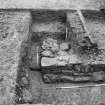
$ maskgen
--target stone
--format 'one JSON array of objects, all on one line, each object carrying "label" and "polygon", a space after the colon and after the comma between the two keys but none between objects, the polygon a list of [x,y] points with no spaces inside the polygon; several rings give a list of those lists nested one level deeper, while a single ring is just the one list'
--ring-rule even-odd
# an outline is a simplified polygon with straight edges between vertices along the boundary
[{"label": "stone", "polygon": [[57,54],[57,58],[56,56],[57,60],[57,65],[62,65],[63,66],[67,64],[68,64],[69,58],[69,54],[65,51],[59,51]]},{"label": "stone", "polygon": [[42,48],[45,49],[49,49],[53,51],[58,51],[59,49],[59,47],[57,43],[57,40],[56,40],[52,38],[47,38],[43,41]]},{"label": "stone", "polygon": [[56,58],[54,58],[42,57],[41,61],[41,65],[42,67],[45,66],[52,66],[56,65],[56,60],[57,62]]},{"label": "stone", "polygon": [[54,56],[52,52],[48,50],[46,50],[41,53],[43,57],[44,56],[53,57]]},{"label": "stone", "polygon": [[77,63],[81,63],[81,62],[77,55],[73,54],[72,54],[70,55],[69,56],[69,64],[74,64],[72,63],[76,64]]},{"label": "stone", "polygon": [[64,42],[66,43],[61,43],[60,46],[60,50],[68,50],[69,48],[69,47],[68,43]]},{"label": "stone", "polygon": [[57,51],[57,56],[68,56],[69,54],[65,51],[61,51],[61,49],[58,53]]},{"label": "stone", "polygon": [[26,102],[32,102],[32,96],[30,91],[26,89],[23,89],[23,100]]},{"label": "stone", "polygon": [[21,80],[24,85],[27,85],[29,83],[26,77],[23,77]]}]

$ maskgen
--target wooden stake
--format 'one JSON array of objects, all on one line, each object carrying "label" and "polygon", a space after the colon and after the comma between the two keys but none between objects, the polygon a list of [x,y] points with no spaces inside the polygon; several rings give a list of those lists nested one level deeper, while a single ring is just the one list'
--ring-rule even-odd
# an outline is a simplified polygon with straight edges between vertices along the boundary
[{"label": "wooden stake", "polygon": [[68,35],[68,28],[66,26],[66,41],[68,37],[67,33]]},{"label": "wooden stake", "polygon": [[38,50],[39,52],[39,47],[37,47],[37,66],[39,63],[39,53]]}]

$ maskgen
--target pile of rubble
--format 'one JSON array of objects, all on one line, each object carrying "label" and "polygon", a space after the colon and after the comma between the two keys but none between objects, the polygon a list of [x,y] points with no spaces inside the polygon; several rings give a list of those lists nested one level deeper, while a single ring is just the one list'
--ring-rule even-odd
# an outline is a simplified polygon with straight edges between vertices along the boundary
[{"label": "pile of rubble", "polygon": [[71,63],[79,63],[78,57],[74,54],[73,53],[71,50],[69,42],[64,42],[58,43],[57,40],[50,38],[46,38],[43,42],[42,47],[43,51],[41,53],[42,58],[41,59],[41,64],[42,68],[44,66],[65,66]]},{"label": "pile of rubble", "polygon": [[[41,62],[41,66],[43,77],[44,82],[48,83],[63,82],[72,82],[76,83],[85,82],[92,82],[103,81],[105,79],[104,76],[104,65],[98,66],[97,65],[85,64],[83,63],[78,55],[74,53],[72,48],[71,47],[70,42],[67,41],[63,42],[65,41],[60,42],[52,38],[47,37],[47,38],[44,39],[42,43]],[[87,56],[90,56],[92,52],[93,51],[97,53],[98,49],[96,45],[97,44],[86,42],[89,44],[84,43],[84,44],[81,43],[81,48],[84,52],[86,56],[86,51],[87,53],[91,52],[90,55],[88,54]],[[83,44],[85,46],[82,46]],[[89,40],[84,40],[87,41]]]}]

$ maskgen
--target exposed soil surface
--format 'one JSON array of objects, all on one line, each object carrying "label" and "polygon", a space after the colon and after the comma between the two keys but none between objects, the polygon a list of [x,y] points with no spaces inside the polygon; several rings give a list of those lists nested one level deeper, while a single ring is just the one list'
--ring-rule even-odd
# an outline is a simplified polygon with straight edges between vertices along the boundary
[{"label": "exposed soil surface", "polygon": [[[50,15],[50,11],[49,14],[46,18],[46,15],[42,15],[40,13],[36,13],[33,17],[33,23],[31,31],[32,31],[30,36],[29,37],[28,41],[26,41],[26,46],[23,50],[25,53],[21,60],[23,65],[21,65],[18,80],[18,84],[19,84],[17,88],[19,94],[17,94],[18,98],[17,103],[34,103],[36,104],[41,103],[45,104],[66,105],[70,105],[68,104],[75,105],[85,105],[87,100],[94,103],[97,105],[101,104],[103,101],[101,90],[100,87],[86,88],[76,88],[75,90],[75,87],[94,86],[103,83],[105,79],[104,74],[104,69],[105,67],[101,64],[104,64],[105,59],[104,55],[105,55],[104,47],[102,46],[101,39],[98,35],[102,35],[101,30],[95,37],[95,33],[94,35],[95,39],[94,41],[93,35],[90,29],[89,30],[89,26],[91,23],[94,27],[92,31],[96,33],[97,24],[94,24],[94,21],[89,21],[90,13],[90,11],[88,15],[89,15],[86,19],[86,13],[82,14],[85,16],[86,20],[87,28],[90,32],[86,37],[86,33],[84,29],[82,31],[83,26],[81,27],[80,28],[81,24],[79,18],[76,13],[70,12],[70,15],[68,11],[69,18],[68,16],[69,21],[65,21],[65,13],[63,14],[59,14],[54,18],[52,17],[56,15],[52,11]],[[62,65],[66,67],[70,66],[69,69],[59,69],[55,67],[58,62],[58,67]],[[79,59],[76,59],[76,61],[81,61],[82,65],[82,66],[73,61],[76,57],[72,55],[76,55]],[[104,26],[104,18],[98,19],[95,20],[97,21]],[[94,72],[94,70],[86,63],[96,65],[95,70],[98,72]],[[76,69],[70,70],[73,68],[69,65],[72,63],[74,63],[78,65],[75,68]],[[48,78],[47,77],[52,77],[49,79],[52,79],[51,84],[48,84],[49,78]],[[56,57],[60,59],[60,61],[64,61],[65,62],[60,62],[55,59]],[[87,81],[88,79],[89,80],[91,74],[93,76],[91,80],[92,81]],[[68,89],[61,89],[65,87],[71,87]],[[68,50],[69,50],[72,58],[71,59],[69,53],[68,55]],[[44,18],[37,18],[41,15]],[[68,57],[71,61],[68,64]],[[68,30],[64,27],[68,25]],[[82,93],[86,95],[85,99],[84,99],[84,95],[82,95]],[[92,102],[95,98],[96,102]],[[84,79],[86,81],[82,81],[84,76]],[[47,83],[45,82],[46,78],[47,78],[47,79]],[[99,97],[102,99],[97,99],[97,97]],[[93,20],[98,17],[93,17],[94,18]],[[66,38],[66,35],[70,36]],[[72,79],[72,81],[68,81],[68,80]],[[65,22],[69,22],[69,25],[67,23]],[[66,34],[67,30],[69,32]],[[71,21],[73,22],[71,24],[70,21]],[[71,30],[73,31],[71,33],[70,30]],[[100,14],[98,14],[99,16],[100,18]],[[98,44],[96,40],[98,40]],[[67,82],[63,81],[67,80]],[[34,20],[35,18],[37,21]],[[56,80],[57,78],[57,81],[53,81]],[[89,93],[90,95],[86,94]],[[101,20],[103,21],[98,21]],[[104,41],[104,36],[103,39]],[[68,43],[69,40],[69,45]],[[92,69],[87,69],[90,68]],[[77,77],[79,78],[74,78]],[[86,91],[85,93],[83,92]]]}]

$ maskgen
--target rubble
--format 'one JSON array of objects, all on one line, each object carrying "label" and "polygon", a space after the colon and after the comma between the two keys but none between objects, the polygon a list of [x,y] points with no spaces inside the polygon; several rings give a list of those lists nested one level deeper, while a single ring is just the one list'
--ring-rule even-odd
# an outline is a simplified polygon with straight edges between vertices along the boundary
[{"label": "rubble", "polygon": [[[72,53],[70,56],[70,53],[67,53],[69,52],[65,50],[70,50],[69,47],[69,43],[67,42],[58,43],[57,40],[52,39],[54,38],[48,38],[44,40],[42,46],[42,47],[44,51],[40,54],[42,54],[41,63],[42,66],[47,65],[45,66],[49,65],[48,66],[56,65],[60,66],[64,66],[70,63],[75,63],[79,60],[78,59],[75,54],[74,57]],[[50,58],[47,58],[48,57]],[[51,62],[53,63],[50,63]]]},{"label": "rubble", "polygon": [[53,51],[58,51],[59,49],[59,47],[57,43],[57,40],[55,40],[52,38],[48,38],[44,40],[42,46],[43,50],[44,49],[50,50],[49,49]]},{"label": "rubble", "polygon": [[[47,65],[45,66],[53,66],[51,65],[60,66],[64,66],[75,63],[79,63],[81,62],[78,56],[79,55],[73,54],[73,53],[71,49],[70,47],[69,49],[69,44],[68,42],[64,42],[58,43],[56,39],[55,41],[53,38],[47,38],[43,41],[42,46],[43,50],[41,54],[42,54],[42,59],[41,57],[42,61],[41,59],[41,65],[43,66]],[[54,50],[55,49],[57,50]]]},{"label": "rubble", "polygon": [[42,56],[53,57],[54,57],[54,54],[49,50],[45,50],[41,52]]}]

